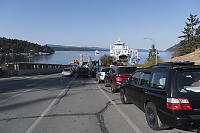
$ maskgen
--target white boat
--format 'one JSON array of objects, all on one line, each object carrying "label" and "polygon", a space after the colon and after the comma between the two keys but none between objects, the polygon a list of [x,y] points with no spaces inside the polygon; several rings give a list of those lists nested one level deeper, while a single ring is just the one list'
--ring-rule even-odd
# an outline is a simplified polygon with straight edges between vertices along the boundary
[{"label": "white boat", "polygon": [[117,39],[119,40],[115,43],[111,45],[110,46],[110,56],[111,56],[115,57],[117,61],[124,62],[124,63],[128,62],[132,64],[136,64],[138,63],[140,59],[138,55],[138,50],[132,49],[129,48],[127,44],[126,46],[125,43],[120,41],[120,39]]},{"label": "white boat", "polygon": [[99,51],[97,49],[95,52],[95,55],[98,55],[99,53]]}]

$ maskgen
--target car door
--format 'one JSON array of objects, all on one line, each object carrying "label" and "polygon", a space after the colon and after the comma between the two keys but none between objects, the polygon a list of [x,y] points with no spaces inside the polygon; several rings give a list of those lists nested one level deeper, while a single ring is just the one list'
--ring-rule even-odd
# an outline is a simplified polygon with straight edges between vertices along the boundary
[{"label": "car door", "polygon": [[145,101],[146,92],[149,90],[150,86],[151,72],[142,72],[141,76],[141,80],[139,85],[136,89],[136,93],[138,97],[137,96],[138,100],[138,105],[143,109]]},{"label": "car door", "polygon": [[168,77],[168,73],[165,71],[156,71],[152,73],[152,77],[150,82],[150,86],[146,92],[145,91],[146,95],[146,99],[153,102],[156,106],[157,107],[162,110],[165,110],[166,108],[166,100],[167,96],[166,87],[166,83],[168,82],[167,77]]},{"label": "car door", "polygon": [[140,80],[141,76],[141,72],[137,72],[135,73],[131,76],[131,77],[129,81],[129,87],[127,87],[127,95],[131,98],[132,102],[137,104],[139,101],[138,97],[139,97],[137,93],[137,87],[139,87],[140,82],[141,78]]}]

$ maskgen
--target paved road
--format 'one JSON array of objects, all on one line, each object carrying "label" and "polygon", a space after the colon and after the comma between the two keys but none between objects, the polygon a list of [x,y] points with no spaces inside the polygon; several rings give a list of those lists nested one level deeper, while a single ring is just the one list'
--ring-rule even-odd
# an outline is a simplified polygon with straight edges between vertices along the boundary
[{"label": "paved road", "polygon": [[[50,75],[42,75],[34,76],[16,77],[5,79],[0,79],[0,133],[131,133],[138,132],[151,133],[155,132],[148,127],[144,115],[144,113],[133,104],[123,105],[120,101],[118,92],[115,94],[111,93],[109,87],[105,88],[103,84],[98,84],[93,78],[80,78],[68,77],[62,78],[60,74],[52,74]],[[171,129],[169,130],[159,131],[158,133],[168,133],[172,132],[175,133],[190,132],[176,129]]]}]

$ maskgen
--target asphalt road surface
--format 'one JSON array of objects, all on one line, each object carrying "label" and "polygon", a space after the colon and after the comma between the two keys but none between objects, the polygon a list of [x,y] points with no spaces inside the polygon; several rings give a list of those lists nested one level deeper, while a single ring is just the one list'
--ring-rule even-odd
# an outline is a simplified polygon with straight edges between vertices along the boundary
[{"label": "asphalt road surface", "polygon": [[[0,133],[136,133],[151,133],[155,132],[148,127],[144,113],[133,104],[122,105],[120,100],[119,93],[114,94],[110,92],[110,87],[105,88],[103,84],[99,84],[92,78],[84,78],[66,77],[62,78],[60,74],[52,74],[50,75],[27,76],[21,77],[4,78],[0,79]],[[193,131],[187,131],[176,129],[170,129],[157,132],[160,133],[174,133],[195,132]]]}]

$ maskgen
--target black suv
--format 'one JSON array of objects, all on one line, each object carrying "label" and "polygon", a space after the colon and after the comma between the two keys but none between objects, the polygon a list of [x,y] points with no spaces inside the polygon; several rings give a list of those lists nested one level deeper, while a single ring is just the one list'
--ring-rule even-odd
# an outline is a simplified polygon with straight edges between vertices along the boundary
[{"label": "black suv", "polygon": [[76,73],[77,73],[77,77],[89,77],[89,69],[85,67],[78,67]]},{"label": "black suv", "polygon": [[169,62],[155,65],[147,68],[143,68],[139,69],[130,77],[128,81],[124,81],[122,86],[120,90],[120,95],[122,103],[128,103],[132,102],[140,108],[145,112],[147,122],[150,127],[154,130],[160,130],[165,128],[174,127],[183,129],[188,128],[200,128],[200,66],[196,65],[192,62]]}]

